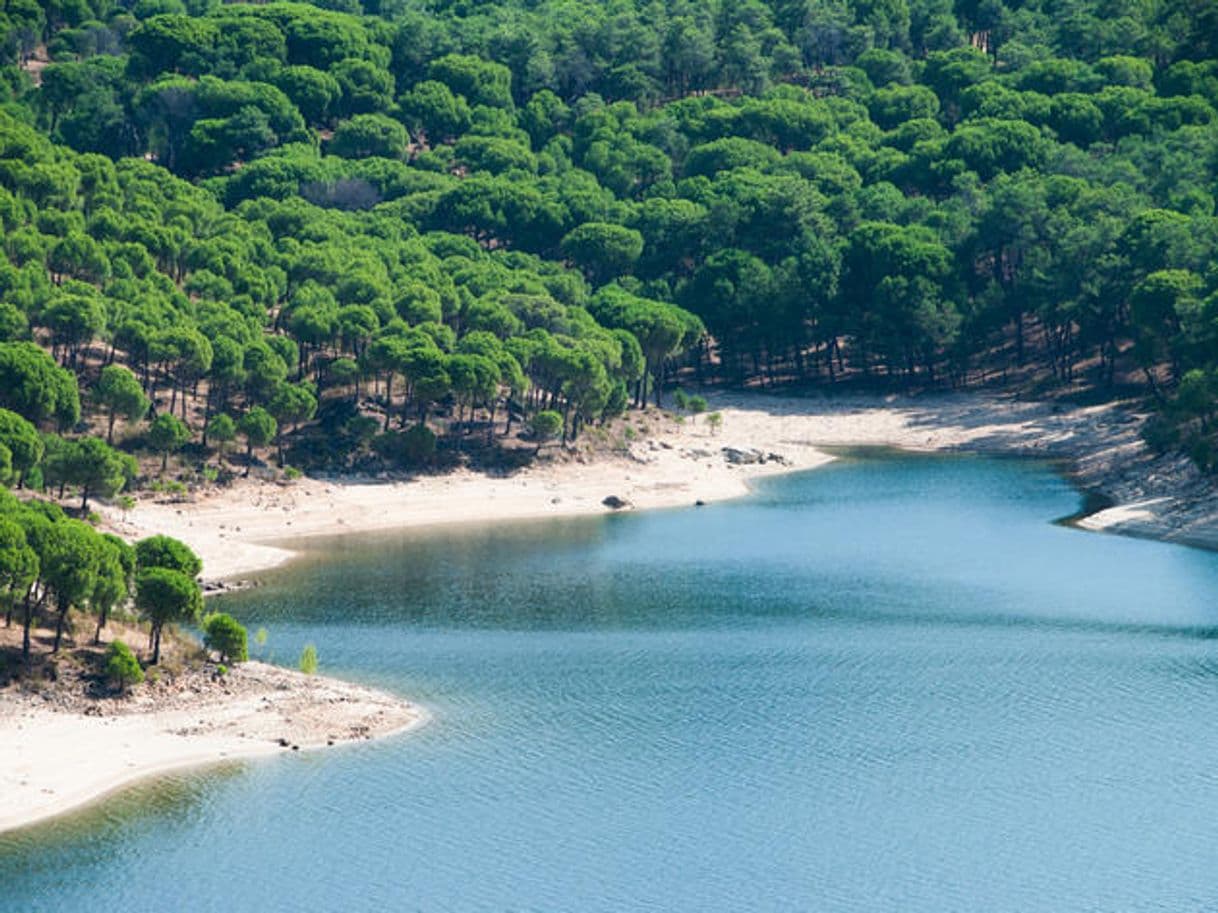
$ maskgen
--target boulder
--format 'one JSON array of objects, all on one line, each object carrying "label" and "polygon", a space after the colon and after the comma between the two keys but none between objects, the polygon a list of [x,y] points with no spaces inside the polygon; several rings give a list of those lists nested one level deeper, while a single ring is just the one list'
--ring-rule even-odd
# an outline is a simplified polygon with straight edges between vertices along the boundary
[{"label": "boulder", "polygon": [[621,510],[631,507],[631,502],[615,495],[610,495],[603,499],[601,503],[606,507],[615,510]]},{"label": "boulder", "polygon": [[761,451],[751,448],[744,449],[729,447],[723,447],[722,452],[727,462],[734,464],[752,464],[765,462],[765,457]]}]

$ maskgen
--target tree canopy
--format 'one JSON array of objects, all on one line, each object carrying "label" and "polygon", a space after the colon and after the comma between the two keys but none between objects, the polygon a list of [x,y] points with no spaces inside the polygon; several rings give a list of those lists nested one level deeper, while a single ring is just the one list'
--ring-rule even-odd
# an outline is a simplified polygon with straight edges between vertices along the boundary
[{"label": "tree canopy", "polygon": [[[1064,12],[1048,4],[814,4],[751,0],[742,6],[497,0],[476,4],[142,4],[119,8],[86,0],[71,16],[26,5],[0,18],[6,106],[0,113],[0,406],[43,431],[104,438],[126,452],[145,450],[203,471],[213,417],[228,416],[246,444],[245,470],[270,446],[287,460],[332,470],[390,468],[402,451],[375,437],[421,426],[443,455],[472,445],[477,424],[493,447],[543,409],[562,414],[564,441],[636,404],[660,400],[669,382],[867,382],[965,386],[996,375],[1063,388],[1141,386],[1198,457],[1210,433],[1196,380],[1218,370],[1213,324],[1217,300],[1218,63],[1207,11],[1174,3],[1124,8],[1083,0]],[[46,451],[2,444],[0,472],[20,484],[65,484]],[[35,85],[26,62],[43,46],[50,61]]]}]

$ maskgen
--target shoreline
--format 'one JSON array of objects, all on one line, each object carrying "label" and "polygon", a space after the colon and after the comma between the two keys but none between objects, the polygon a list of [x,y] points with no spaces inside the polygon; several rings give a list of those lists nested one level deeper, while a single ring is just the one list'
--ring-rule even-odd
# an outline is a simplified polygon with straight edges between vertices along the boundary
[{"label": "shoreline", "polygon": [[0,707],[0,794],[6,798],[0,811],[0,836],[91,806],[133,785],[175,772],[226,763],[240,763],[284,753],[334,748],[408,732],[430,721],[427,710],[383,691],[322,676],[310,676],[255,661],[235,666],[223,682],[206,684],[197,678],[171,690],[163,686],[120,700],[91,700],[85,710],[56,708],[38,693],[9,692]]},{"label": "shoreline", "polygon": [[[287,484],[241,479],[226,489],[207,492],[186,503],[142,502],[124,519],[111,508],[104,509],[110,529],[130,539],[162,532],[187,542],[204,560],[212,593],[230,588],[224,584],[278,567],[301,554],[288,544],[312,538],[442,525],[593,515],[613,512],[602,503],[608,497],[624,498],[630,509],[671,508],[747,496],[754,478],[811,469],[836,459],[822,448],[882,445],[910,451],[1030,456],[1058,462],[1083,492],[1103,494],[1111,506],[1077,520],[1079,527],[1218,549],[1218,508],[1210,508],[1216,489],[1184,457],[1154,456],[1139,437],[1145,416],[1120,403],[1075,407],[980,393],[795,398],[754,393],[711,393],[708,407],[723,414],[722,430],[714,434],[703,422],[679,426],[653,409],[634,419],[638,435],[625,452],[545,460],[510,475],[494,476],[466,470],[405,480],[386,478],[303,478]],[[731,462],[727,450],[762,459],[758,462]]]},{"label": "shoreline", "polygon": [[[724,419],[718,434],[704,424],[681,427],[654,411],[634,419],[638,435],[625,453],[547,460],[512,475],[489,476],[466,471],[405,481],[385,479],[333,480],[304,478],[286,485],[245,480],[187,503],[142,502],[125,518],[104,507],[107,528],[131,539],[162,532],[194,547],[213,578],[232,579],[274,568],[302,554],[282,544],[318,537],[438,525],[592,515],[613,512],[601,502],[612,496],[628,500],[630,509],[672,508],[747,496],[756,478],[812,469],[837,459],[823,448],[881,446],[916,452],[1030,456],[1059,463],[1083,493],[1103,495],[1106,507],[1070,520],[1077,527],[1218,549],[1218,509],[1213,486],[1185,458],[1153,455],[1139,437],[1143,417],[1120,404],[1072,408],[983,394],[900,396],[793,397],[716,393],[707,398]],[[238,665],[219,687],[187,688],[175,697],[158,694],[70,709],[49,709],[42,696],[11,691],[0,705],[0,792],[7,800],[0,814],[0,834],[92,804],[133,783],[186,768],[265,757],[296,747],[307,750],[404,732],[427,723],[427,711],[382,691],[256,663]]]}]

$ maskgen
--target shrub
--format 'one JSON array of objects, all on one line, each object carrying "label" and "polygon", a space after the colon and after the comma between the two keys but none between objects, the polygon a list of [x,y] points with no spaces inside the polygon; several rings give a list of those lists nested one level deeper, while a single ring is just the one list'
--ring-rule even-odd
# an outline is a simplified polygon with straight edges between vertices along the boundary
[{"label": "shrub", "polygon": [[380,457],[388,462],[404,466],[413,466],[426,465],[434,459],[437,443],[435,434],[423,424],[417,424],[400,433],[386,433],[378,435],[372,440],[372,448]]},{"label": "shrub", "polygon": [[204,642],[206,647],[219,653],[221,662],[243,662],[248,660],[247,630],[231,616],[226,613],[211,613],[203,620]]},{"label": "shrub", "polygon": [[412,464],[423,464],[431,461],[435,454],[437,445],[436,436],[426,425],[420,423],[414,425],[401,434],[402,449],[405,460]]},{"label": "shrub", "polygon": [[312,644],[306,644],[303,649],[299,661],[299,667],[300,671],[307,675],[313,675],[317,672],[318,666],[318,659],[316,647]]},{"label": "shrub", "polygon": [[533,416],[530,425],[538,450],[548,441],[558,436],[562,430],[564,424],[562,415],[555,410],[543,410]]},{"label": "shrub", "polygon": [[1212,470],[1215,465],[1215,455],[1214,448],[1210,440],[1199,434],[1193,434],[1187,442],[1187,453],[1191,460],[1203,471],[1207,472]]},{"label": "shrub", "polygon": [[1142,437],[1150,448],[1157,453],[1163,453],[1174,449],[1180,445],[1180,432],[1178,427],[1172,422],[1161,416],[1154,416],[1145,423],[1142,430]]},{"label": "shrub", "polygon": [[121,640],[116,640],[111,643],[106,655],[105,671],[106,677],[112,684],[124,692],[132,685],[142,683],[145,679],[144,673],[133,651]]}]

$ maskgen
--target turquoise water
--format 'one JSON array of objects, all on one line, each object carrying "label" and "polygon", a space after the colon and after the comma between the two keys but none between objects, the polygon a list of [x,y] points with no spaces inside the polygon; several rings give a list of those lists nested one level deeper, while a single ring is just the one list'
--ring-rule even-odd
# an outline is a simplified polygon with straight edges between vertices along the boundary
[{"label": "turquoise water", "polygon": [[436,718],[424,731],[375,743],[176,777],[129,792],[90,811],[0,839],[0,910],[603,911],[1196,911],[1218,904],[1218,554],[1076,531],[1049,522],[1077,510],[1080,496],[1044,466],[1010,461],[873,456],[765,483],[754,498],[698,509],[329,542],[258,590],[225,598],[223,607],[270,631],[273,653],[290,661],[306,641],[317,643],[325,671],[381,685],[426,702]]}]

